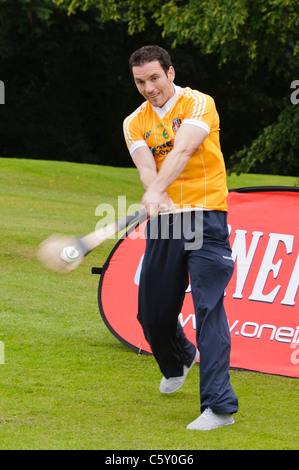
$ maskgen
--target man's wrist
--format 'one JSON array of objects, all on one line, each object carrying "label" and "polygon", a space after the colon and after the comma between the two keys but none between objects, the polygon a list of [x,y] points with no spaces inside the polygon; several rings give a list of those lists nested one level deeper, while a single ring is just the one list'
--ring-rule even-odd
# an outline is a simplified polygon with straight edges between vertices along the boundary
[{"label": "man's wrist", "polygon": [[166,189],[162,183],[158,178],[155,178],[155,179],[150,185],[148,189],[149,191],[162,194],[165,193]]}]

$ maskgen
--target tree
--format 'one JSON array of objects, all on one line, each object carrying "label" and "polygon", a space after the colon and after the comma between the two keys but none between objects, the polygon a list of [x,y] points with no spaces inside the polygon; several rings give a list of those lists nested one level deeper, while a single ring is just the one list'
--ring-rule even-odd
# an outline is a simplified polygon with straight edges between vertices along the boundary
[{"label": "tree", "polygon": [[253,141],[250,147],[244,147],[234,158],[235,163],[234,168],[237,173],[255,171],[261,173],[266,173],[271,168],[271,173],[285,175],[299,175],[299,167],[298,163],[299,157],[299,141],[298,137],[299,121],[299,106],[292,106],[287,102],[285,106],[279,115],[276,122],[264,128],[257,138]]},{"label": "tree", "polygon": [[[284,84],[289,86],[285,89],[285,97],[290,96],[289,87],[292,81],[299,78],[298,62],[299,54],[299,3],[292,0],[177,0],[162,1],[158,0],[76,0],[53,0],[58,4],[68,8],[69,16],[80,10],[86,11],[91,8],[98,12],[98,17],[101,22],[114,21],[126,23],[130,34],[145,30],[150,22],[154,20],[161,29],[163,36],[171,39],[173,48],[179,45],[197,45],[203,54],[217,54],[220,66],[229,65],[236,67],[242,64],[245,81],[260,68],[266,72],[264,79],[269,81],[274,76],[279,77]],[[292,105],[288,99],[281,99],[277,106],[277,112],[273,114],[273,121],[266,126],[256,138],[251,146],[239,152],[234,160],[237,170],[249,168],[253,171],[258,167],[269,173],[273,167],[277,171],[285,173],[299,174],[299,164],[296,155],[299,139],[299,134],[291,131],[278,134],[284,118],[288,117],[288,122],[298,122],[299,106]],[[277,165],[272,166],[278,154]],[[263,165],[254,165],[259,162]],[[289,154],[293,155],[289,160]]]},{"label": "tree", "polygon": [[203,53],[219,53],[221,63],[247,56],[250,64],[250,68],[256,67],[260,63],[266,61],[270,70],[289,74],[295,68],[299,53],[299,4],[291,0],[191,0],[187,1],[177,0],[170,0],[166,3],[160,0],[93,0],[53,0],[60,5],[68,5],[68,14],[73,14],[79,9],[85,11],[91,7],[96,7],[101,21],[122,21],[128,23],[128,31],[132,34],[145,29],[151,19],[155,20],[157,24],[163,28],[163,35],[172,37],[174,45],[191,43],[200,45]]}]

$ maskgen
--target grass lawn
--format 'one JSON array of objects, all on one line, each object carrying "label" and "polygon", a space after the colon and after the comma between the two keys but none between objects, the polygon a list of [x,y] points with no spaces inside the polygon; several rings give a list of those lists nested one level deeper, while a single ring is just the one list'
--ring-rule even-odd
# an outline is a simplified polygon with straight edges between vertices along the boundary
[{"label": "grass lawn", "polygon": [[[192,369],[182,390],[172,396],[162,396],[158,389],[161,376],[153,357],[137,354],[120,343],[106,328],[98,311],[97,294],[99,276],[91,274],[91,266],[102,266],[116,241],[111,239],[89,255],[78,269],[67,276],[61,276],[47,271],[35,260],[35,250],[40,242],[54,232],[78,235],[92,231],[98,220],[94,212],[99,203],[110,203],[117,207],[117,195],[127,195],[127,205],[139,202],[142,190],[136,170],[59,162],[13,159],[0,159],[1,249],[0,306],[0,338],[5,348],[5,363],[0,365],[0,449],[57,449],[152,450],[299,449],[298,380],[244,371],[231,370],[231,380],[240,402],[240,411],[235,417],[236,425],[203,433],[186,431],[186,425],[200,414],[198,387],[198,366]],[[293,186],[297,178],[259,175],[231,175],[228,179],[229,188],[268,185]]]}]

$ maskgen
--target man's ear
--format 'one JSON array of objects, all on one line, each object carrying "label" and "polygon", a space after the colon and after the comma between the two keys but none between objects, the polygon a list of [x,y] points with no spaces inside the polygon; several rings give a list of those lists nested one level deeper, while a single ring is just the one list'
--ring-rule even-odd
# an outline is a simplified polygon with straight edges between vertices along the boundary
[{"label": "man's ear", "polygon": [[175,71],[173,67],[174,66],[170,66],[167,74],[168,79],[173,82],[175,77]]}]

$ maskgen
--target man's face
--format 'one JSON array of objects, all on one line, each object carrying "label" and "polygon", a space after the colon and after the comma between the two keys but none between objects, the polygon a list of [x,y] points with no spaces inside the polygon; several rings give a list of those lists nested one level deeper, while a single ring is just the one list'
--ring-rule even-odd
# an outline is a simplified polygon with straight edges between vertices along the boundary
[{"label": "man's face", "polygon": [[139,66],[134,66],[132,69],[134,80],[138,90],[144,98],[150,102],[154,107],[162,107],[175,93],[173,82],[175,75],[173,67],[170,67],[167,73],[167,75],[157,59],[156,61],[149,62]]}]

